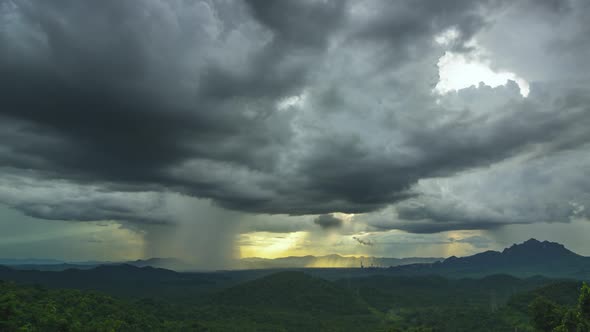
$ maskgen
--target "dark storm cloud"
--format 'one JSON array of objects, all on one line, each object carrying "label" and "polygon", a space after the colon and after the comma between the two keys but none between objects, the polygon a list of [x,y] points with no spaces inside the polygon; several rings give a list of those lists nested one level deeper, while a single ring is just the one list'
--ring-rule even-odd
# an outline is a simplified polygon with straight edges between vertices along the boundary
[{"label": "dark storm cloud", "polygon": [[[386,231],[394,229],[401,230],[412,233],[423,234],[436,233],[455,230],[467,230],[496,229],[506,224],[517,223],[530,223],[516,220],[507,220],[503,219],[495,220],[488,220],[483,216],[475,216],[471,214],[465,216],[461,215],[459,219],[449,218],[449,215],[427,215],[423,208],[415,207],[412,209],[402,206],[395,206],[379,213],[364,216],[360,215],[354,218],[354,222],[364,223],[369,226],[368,230],[373,231]],[[431,210],[441,214],[444,213],[444,207],[433,207]],[[462,212],[469,213],[468,208],[464,211],[457,209],[457,212]],[[415,200],[421,201],[421,196]]]},{"label": "dark storm cloud", "polygon": [[343,222],[340,218],[338,218],[333,215],[329,214],[324,214],[326,215],[321,215],[314,219],[314,223],[319,226],[323,229],[327,229],[338,228],[342,226]]},{"label": "dark storm cloud", "polygon": [[275,41],[280,43],[284,43],[291,47],[304,47],[321,48],[325,47],[329,34],[334,31],[345,21],[347,0],[309,1],[311,0],[270,2],[262,0],[245,0],[251,9],[254,17],[273,32]]},{"label": "dark storm cloud", "polygon": [[465,42],[469,41],[474,35],[479,30],[486,24],[487,17],[481,13],[501,5],[502,1],[478,1],[456,0],[441,2],[434,2],[426,0],[416,1],[383,1],[366,3],[367,8],[376,11],[377,15],[367,22],[356,32],[356,36],[360,42],[375,41],[384,41],[392,46],[389,50],[395,54],[388,59],[392,61],[407,60],[408,58],[419,56],[420,50],[431,46],[432,36],[450,28],[456,29],[459,34],[453,46],[454,50],[462,50],[466,48]]},{"label": "dark storm cloud", "polygon": [[120,199],[116,201],[106,201],[101,199],[60,201],[49,204],[37,203],[32,203],[16,205],[15,207],[27,215],[35,218],[53,220],[93,221],[100,220],[115,220],[153,224],[165,224],[171,222],[172,218],[165,218],[159,214],[151,217],[149,216],[150,210],[157,210],[163,206],[156,204],[143,205],[142,207],[147,209],[139,209],[139,206],[129,206],[137,202]]},{"label": "dark storm cloud", "polygon": [[76,185],[63,181],[56,181],[44,179],[36,175],[23,173],[19,176],[3,176],[0,180],[0,202],[18,209],[26,215],[36,218],[54,220],[93,221],[100,220],[113,220],[126,221],[149,224],[168,224],[173,222],[172,215],[168,212],[166,198],[162,193],[146,191],[129,193],[106,190],[96,186]]},{"label": "dark storm cloud", "polygon": [[413,233],[422,234],[426,234],[443,232],[457,230],[480,230],[484,229],[486,230],[497,229],[503,225],[496,222],[481,222],[472,220],[468,220],[464,222],[431,220],[423,221],[425,220],[410,220],[408,221],[392,223],[385,227],[375,227],[378,229],[384,230],[397,229]]},{"label": "dark storm cloud", "polygon": [[[17,2],[25,25],[32,30],[38,23],[38,34],[47,41],[34,59],[3,58],[1,90],[8,92],[3,99],[2,114],[4,121],[16,120],[25,122],[33,138],[40,133],[59,140],[49,148],[36,150],[32,144],[15,151],[33,154],[46,161],[49,170],[102,180],[153,182],[162,183],[173,182],[162,174],[165,168],[193,157],[219,159],[247,157],[249,150],[264,148],[270,140],[281,141],[280,137],[268,137],[255,133],[266,132],[264,121],[274,121],[273,117],[266,114],[264,100],[253,118],[247,118],[228,101],[218,102],[216,97],[269,96],[276,98],[298,82],[289,71],[282,76],[272,69],[274,59],[266,57],[264,66],[270,80],[260,79],[261,64],[256,64],[252,72],[240,75],[232,73],[230,68],[223,71],[216,70],[215,63],[206,61],[202,74],[187,78],[179,66],[181,56],[190,56],[193,51],[184,46],[189,33],[204,34],[205,27],[178,19],[179,31],[158,32],[161,23],[166,27],[165,5],[155,6],[158,2],[149,2],[152,6],[137,3],[108,1],[99,3],[93,2]],[[304,73],[303,69],[297,66],[297,73]],[[193,96],[199,91],[206,96]],[[239,160],[250,165],[252,160]],[[93,20],[84,20],[90,13]]]},{"label": "dark storm cloud", "polygon": [[[22,2],[7,10],[7,15],[20,15],[24,32],[45,40],[36,54],[26,54],[29,58],[18,57],[10,52],[18,52],[16,41],[7,41],[17,50],[5,49],[0,62],[2,77],[0,88],[5,91],[1,116],[4,123],[14,131],[13,137],[7,137],[11,150],[10,155],[2,157],[6,165],[22,167],[28,156],[35,156],[39,170],[51,172],[56,176],[84,180],[163,185],[178,185],[165,172],[167,168],[190,158],[237,161],[251,167],[272,162],[262,151],[273,142],[282,142],[280,135],[289,135],[289,130],[280,124],[282,120],[268,114],[268,102],[260,100],[253,116],[235,110],[236,104],[246,104],[249,100],[217,101],[217,97],[270,96],[275,99],[298,83],[289,70],[282,75],[270,69],[276,59],[263,54],[252,72],[240,75],[232,73],[230,68],[216,72],[214,63],[205,63],[202,74],[187,78],[177,63],[194,51],[185,46],[190,33],[200,37],[206,27],[190,22],[191,17],[176,20],[179,31],[167,31],[159,26],[168,27],[166,5],[176,3],[152,1],[144,4],[118,1],[94,2],[63,1],[57,2]],[[264,128],[267,121],[275,122],[272,127],[280,128],[277,136],[268,137],[269,130]],[[263,64],[270,80],[259,79]],[[297,75],[303,75],[304,70],[298,65]],[[195,97],[195,90],[204,95]],[[91,12],[92,20],[85,20]],[[2,35],[5,39],[17,37]]]},{"label": "dark storm cloud", "polygon": [[[246,212],[301,215],[318,213],[324,221],[333,212],[359,213],[375,211],[393,203],[422,198],[423,192],[411,189],[422,179],[449,176],[534,151],[550,154],[581,147],[590,140],[587,89],[557,88],[555,83],[536,83],[528,99],[521,99],[515,84],[493,89],[482,86],[455,94],[455,98],[468,102],[437,102],[431,91],[437,76],[436,61],[444,52],[432,39],[451,27],[460,33],[449,50],[470,53],[469,40],[493,23],[486,18],[505,3],[497,1],[388,1],[364,3],[341,1],[132,1],[16,0],[0,2],[0,91],[0,159],[7,188],[26,178],[60,182],[43,191],[28,181],[23,190],[38,193],[33,196],[6,190],[0,193],[0,200],[39,218],[72,220],[117,219],[154,222],[166,220],[169,216],[126,206],[135,197],[152,211],[158,210],[158,193],[172,191],[210,199],[223,207]],[[495,227],[503,217],[476,217],[442,203],[431,207],[400,205],[397,214],[403,221],[385,225],[416,232]],[[92,195],[82,202],[42,198],[53,190],[84,190],[84,186],[93,186]],[[495,108],[482,111],[478,102],[487,98]],[[290,100],[299,100],[286,107],[279,106]],[[109,193],[122,199],[116,204]]]}]

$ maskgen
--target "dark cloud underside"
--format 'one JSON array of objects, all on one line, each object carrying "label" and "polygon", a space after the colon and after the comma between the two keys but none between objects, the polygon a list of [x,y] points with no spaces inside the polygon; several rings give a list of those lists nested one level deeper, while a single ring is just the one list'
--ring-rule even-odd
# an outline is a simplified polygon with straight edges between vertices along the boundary
[{"label": "dark cloud underside", "polygon": [[[468,41],[495,28],[494,14],[546,8],[526,0],[515,5],[502,1],[378,1],[366,3],[343,1],[76,1],[13,0],[0,2],[0,162],[4,175],[1,183],[6,187],[24,182],[23,192],[0,191],[0,200],[31,215],[48,219],[87,220],[111,219],[163,223],[169,216],[156,210],[162,205],[159,194],[170,191],[211,199],[222,207],[245,212],[300,215],[321,214],[314,222],[324,228],[339,226],[342,222],[328,213],[370,213],[398,203],[392,214],[367,218],[375,229],[399,228],[414,232],[437,232],[442,230],[495,228],[502,224],[569,220],[573,211],[565,207],[587,203],[585,195],[575,202],[571,198],[586,189],[572,188],[568,200],[543,195],[548,208],[530,205],[532,214],[505,207],[507,202],[483,195],[489,202],[486,212],[448,197],[415,189],[422,180],[449,177],[517,158],[559,158],[568,165],[575,153],[566,158],[563,152],[588,150],[590,120],[587,76],[570,81],[533,81],[530,97],[523,99],[514,83],[492,89],[482,86],[454,94],[457,99],[468,102],[447,104],[431,91],[438,80],[437,62],[445,50],[432,39],[451,27],[459,33],[447,50],[470,55],[474,48]],[[547,36],[544,45],[570,45],[562,54],[565,72],[570,59],[590,48],[580,17],[574,9],[589,10],[574,0],[563,6],[547,1],[547,8],[561,7],[554,19],[572,21],[572,37]],[[51,195],[51,186],[75,196],[74,191],[87,192],[87,198],[74,209],[42,195]],[[149,213],[125,205],[135,194]],[[493,100],[494,110],[481,111],[481,100]],[[454,186],[457,192],[472,193],[462,182]],[[575,172],[585,166],[585,161],[565,169]],[[509,167],[503,174],[516,177],[518,172]],[[559,177],[555,162],[545,161]]]}]

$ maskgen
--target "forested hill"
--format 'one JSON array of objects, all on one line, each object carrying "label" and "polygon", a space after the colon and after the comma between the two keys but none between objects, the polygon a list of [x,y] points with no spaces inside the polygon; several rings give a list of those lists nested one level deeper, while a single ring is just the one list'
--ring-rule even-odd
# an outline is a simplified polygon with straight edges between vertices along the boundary
[{"label": "forested hill", "polygon": [[[559,281],[541,278],[522,279],[500,275],[477,279],[450,279],[434,276],[397,277],[377,276],[329,281],[299,272],[281,272],[214,291],[203,297],[130,297],[108,296],[95,291],[48,289],[38,286],[19,285],[9,282],[0,282],[0,331],[78,332],[95,331],[359,331],[463,332],[492,331],[498,332],[527,331],[550,331],[563,323],[570,311],[580,318],[575,324],[585,324],[586,320],[577,306],[581,283],[576,281]],[[552,329],[537,328],[548,326]]]},{"label": "forested hill", "polygon": [[181,273],[164,269],[149,267],[137,267],[129,265],[108,265],[85,269],[69,269],[62,271],[19,270],[0,266],[0,280],[12,281],[23,284],[36,284],[54,288],[71,288],[76,289],[99,290],[115,295],[134,296],[158,296],[167,294],[174,296],[185,294],[193,294],[210,289],[215,289],[217,283],[225,283],[229,278],[222,274],[210,273]]},{"label": "forested hill", "polygon": [[25,286],[18,286],[12,283],[0,281],[0,331],[7,332],[27,331],[44,332],[79,332],[98,331],[102,332],[113,331],[206,331],[197,321],[190,319],[181,319],[163,311],[167,308],[164,303],[156,304],[152,301],[146,301],[136,300],[132,301],[115,298],[97,292],[57,289],[46,289],[41,287]]}]

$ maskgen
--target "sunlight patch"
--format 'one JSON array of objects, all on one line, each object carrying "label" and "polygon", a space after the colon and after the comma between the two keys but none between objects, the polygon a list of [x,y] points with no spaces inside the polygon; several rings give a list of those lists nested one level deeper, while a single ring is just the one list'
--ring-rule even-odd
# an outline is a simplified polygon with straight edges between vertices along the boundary
[{"label": "sunlight patch", "polygon": [[241,258],[257,257],[264,258],[275,258],[293,255],[302,247],[305,242],[308,232],[279,233],[257,232],[250,233],[241,234],[239,239],[240,255]]},{"label": "sunlight patch", "polygon": [[523,97],[527,97],[530,91],[528,82],[514,73],[506,71],[496,72],[490,68],[490,61],[483,60],[478,56],[471,58],[464,55],[447,51],[438,61],[439,73],[439,81],[434,90],[441,95],[444,94],[473,86],[478,86],[481,81],[486,85],[493,87],[507,84],[509,80],[516,82],[520,89],[520,92]]}]

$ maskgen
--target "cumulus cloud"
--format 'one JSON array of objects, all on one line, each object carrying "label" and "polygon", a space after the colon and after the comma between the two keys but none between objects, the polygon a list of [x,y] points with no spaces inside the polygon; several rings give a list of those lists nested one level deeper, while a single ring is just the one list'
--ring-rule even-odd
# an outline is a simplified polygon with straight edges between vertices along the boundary
[{"label": "cumulus cloud", "polygon": [[[368,3],[341,1],[195,1],[153,0],[138,2],[13,0],[0,2],[0,90],[0,163],[2,167],[0,201],[38,218],[74,220],[123,220],[139,223],[164,223],[178,219],[163,208],[163,194],[176,193],[212,200],[214,207],[255,214],[298,215],[320,215],[314,222],[322,227],[337,223],[334,212],[362,214],[352,219],[374,230],[396,229],[424,233],[458,229],[490,229],[513,223],[526,224],[542,221],[568,221],[574,208],[589,205],[582,169],[588,167],[584,153],[590,140],[586,54],[590,51],[585,17],[589,12],[582,0],[560,5],[527,1],[376,1]],[[433,90],[438,80],[438,60],[448,51],[468,57],[475,53],[472,41],[476,39],[497,72],[504,68],[530,82],[530,94],[524,99],[514,81],[492,88],[483,84],[441,96]],[[308,228],[300,218],[293,225],[276,227],[272,218],[251,222],[251,230]],[[435,37],[452,28],[454,39],[438,44]],[[524,31],[521,36],[505,30]],[[521,38],[505,44],[505,38]]]},{"label": "cumulus cloud", "polygon": [[529,224],[536,223],[569,222],[575,218],[586,218],[590,216],[585,208],[590,200],[588,193],[590,184],[584,175],[584,170],[590,166],[590,161],[585,153],[587,146],[582,148],[532,159],[510,161],[488,168],[459,175],[452,178],[424,180],[417,187],[420,195],[396,206],[398,218],[422,222],[435,230],[439,224],[451,228],[454,223],[458,226],[454,229],[484,228],[493,228],[508,224]]}]

